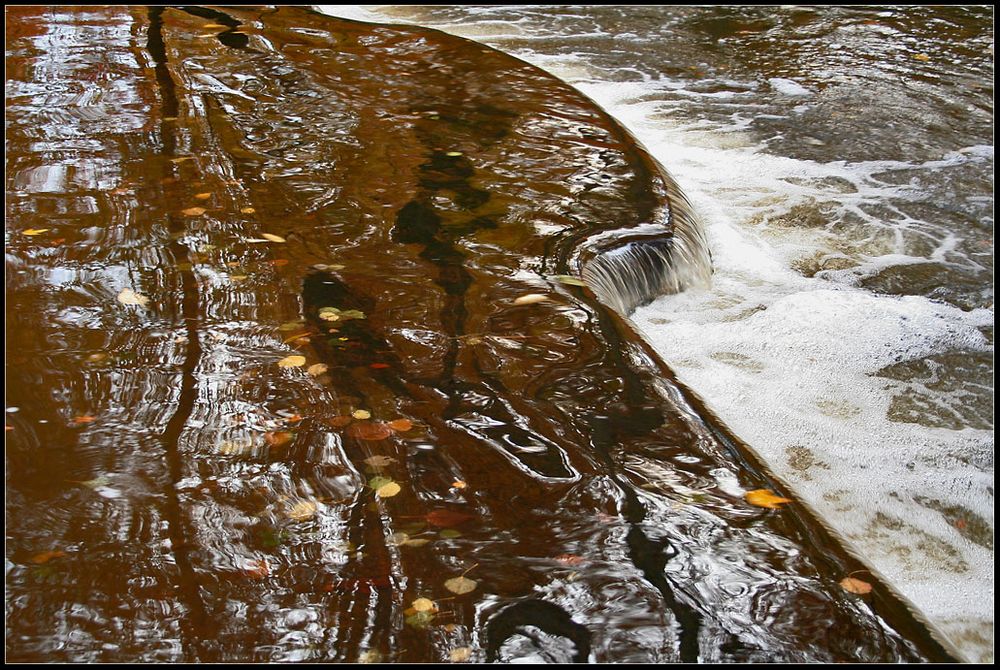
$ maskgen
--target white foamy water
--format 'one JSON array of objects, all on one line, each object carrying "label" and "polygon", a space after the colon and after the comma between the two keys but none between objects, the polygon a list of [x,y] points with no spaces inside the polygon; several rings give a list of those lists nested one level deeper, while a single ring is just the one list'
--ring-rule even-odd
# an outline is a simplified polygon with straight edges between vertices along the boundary
[{"label": "white foamy water", "polygon": [[[888,155],[883,159],[849,160],[830,148],[820,158],[786,155],[774,148],[825,101],[816,84],[788,76],[747,79],[719,73],[700,81],[648,73],[649,41],[637,23],[620,29],[612,44],[622,54],[609,66],[602,47],[588,48],[588,41],[610,36],[578,9],[571,22],[549,21],[544,8],[443,10],[437,22],[416,10],[324,6],[326,13],[362,20],[420,23],[502,48],[569,81],[621,121],[672,173],[704,220],[715,269],[712,287],[664,297],[634,313],[633,321],[685,383],[877,572],[918,608],[961,656],[971,661],[992,660],[993,596],[993,464],[992,379],[983,379],[982,364],[992,366],[992,298],[983,299],[981,288],[965,289],[967,278],[992,273],[992,193],[968,193],[966,185],[992,181],[993,146],[958,141],[929,156]],[[934,212],[964,208],[990,225],[989,233],[945,224]],[[826,148],[837,137],[796,136],[796,145]],[[763,119],[776,119],[774,135],[765,138],[753,126]],[[972,360],[980,372],[962,377],[964,361]],[[632,44],[646,45],[630,64]]]}]

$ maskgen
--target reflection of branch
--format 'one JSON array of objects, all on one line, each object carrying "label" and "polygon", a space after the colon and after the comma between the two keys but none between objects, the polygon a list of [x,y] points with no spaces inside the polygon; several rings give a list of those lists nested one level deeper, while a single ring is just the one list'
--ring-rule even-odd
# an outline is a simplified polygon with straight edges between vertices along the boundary
[{"label": "reflection of branch", "polygon": [[[177,272],[181,274],[182,292],[181,314],[187,337],[186,347],[182,367],[181,389],[176,410],[167,423],[162,439],[169,471],[170,483],[166,491],[165,513],[171,546],[180,574],[180,593],[189,615],[182,618],[182,630],[192,648],[185,646],[184,650],[187,660],[200,661],[200,639],[202,635],[212,636],[205,626],[210,624],[200,597],[196,576],[189,557],[190,545],[179,498],[177,485],[183,477],[184,469],[179,447],[179,439],[191,415],[197,395],[197,384],[195,373],[201,354],[198,326],[199,320],[199,300],[197,283],[191,268],[191,255],[188,247],[179,241],[184,228],[175,216],[171,215],[167,217],[172,239],[169,247]],[[162,7],[149,7],[148,14],[150,20],[147,47],[155,62],[155,72],[161,95],[161,112],[163,117],[177,117],[178,103],[174,82],[167,65],[167,57],[163,38]],[[161,123],[162,155],[171,156],[175,154],[176,141],[171,123]],[[165,177],[172,177],[172,163],[165,163]]]}]

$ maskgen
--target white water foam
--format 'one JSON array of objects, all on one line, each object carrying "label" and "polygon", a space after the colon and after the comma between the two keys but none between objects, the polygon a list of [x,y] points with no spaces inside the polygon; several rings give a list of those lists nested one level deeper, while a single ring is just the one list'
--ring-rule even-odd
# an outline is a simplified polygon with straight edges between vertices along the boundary
[{"label": "white water foam", "polygon": [[[890,173],[956,169],[972,161],[992,161],[992,147],[965,147],[928,164],[887,161],[821,163],[768,154],[748,132],[748,114],[734,111],[729,124],[673,121],[669,112],[677,97],[736,96],[754,86],[732,81],[728,91],[703,93],[673,81],[613,82],[580,54],[548,54],[521,50],[515,54],[572,83],[622,122],[675,176],[706,223],[716,271],[712,286],[662,298],[633,314],[633,320],[684,384],[695,391],[740,437],[878,573],[912,602],[947,638],[956,652],[969,661],[992,661],[993,593],[993,430],[936,428],[890,420],[890,404],[900,382],[872,375],[888,365],[955,350],[993,352],[981,329],[993,325],[993,308],[967,311],[922,297],[876,295],[845,281],[888,266],[946,259],[957,266],[976,262],[954,253],[956,239],[928,222],[910,219],[891,204],[919,197],[918,186],[885,178]],[[799,216],[799,209],[819,203],[860,222],[850,236],[831,226],[782,226],[775,222]],[[524,40],[526,27],[502,22],[430,25],[495,46],[505,36]],[[792,268],[810,256],[823,260],[850,259],[850,270],[832,268],[809,278]],[[809,104],[810,91],[792,80],[772,79],[769,86],[798,105]],[[399,22],[368,8],[322,7],[327,13],[362,20]],[[987,537],[971,541],[962,524],[971,523],[954,510],[964,510],[988,523]],[[930,252],[920,257],[908,255],[906,240],[925,238]],[[893,220],[872,210],[887,205]]]}]

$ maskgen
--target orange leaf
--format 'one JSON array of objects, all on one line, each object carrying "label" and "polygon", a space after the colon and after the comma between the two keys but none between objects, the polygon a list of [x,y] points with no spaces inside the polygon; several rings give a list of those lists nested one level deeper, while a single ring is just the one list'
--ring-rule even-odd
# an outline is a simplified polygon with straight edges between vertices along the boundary
[{"label": "orange leaf", "polygon": [[48,562],[53,559],[63,557],[67,555],[66,552],[59,550],[53,550],[40,553],[35,555],[30,559],[32,563],[39,564],[43,564]]},{"label": "orange leaf", "polygon": [[269,566],[266,560],[259,560],[251,562],[248,567],[243,570],[245,575],[252,578],[261,579],[270,575],[270,571]]},{"label": "orange leaf", "polygon": [[205,200],[210,198],[212,194],[208,192],[204,192],[206,193],[200,193],[195,195],[194,198],[200,200]]},{"label": "orange leaf", "polygon": [[205,213],[206,209],[201,207],[193,207],[182,210],[182,214],[189,216],[199,216]]},{"label": "orange leaf", "polygon": [[275,259],[268,261],[269,264],[276,267],[280,267],[286,265],[290,262],[288,259]]},{"label": "orange leaf", "polygon": [[452,483],[451,487],[453,488],[460,489],[464,489],[467,487],[467,483],[465,481],[461,480],[457,480]]},{"label": "orange leaf", "polygon": [[391,367],[389,364],[383,363],[372,363],[369,367],[373,369],[385,369]]},{"label": "orange leaf", "polygon": [[410,420],[403,418],[404,419],[399,419],[388,422],[388,426],[394,431],[403,432],[411,430],[413,428],[413,424]]},{"label": "orange leaf", "polygon": [[337,428],[341,428],[353,422],[353,418],[349,416],[337,416],[331,418],[326,421],[331,426]]},{"label": "orange leaf", "polygon": [[563,554],[556,557],[555,560],[560,563],[567,566],[575,566],[580,565],[586,562],[586,560],[580,556],[569,554]]},{"label": "orange leaf", "polygon": [[791,499],[783,498],[778,496],[768,489],[759,489],[748,492],[745,497],[748,503],[755,506],[772,509],[779,509],[779,505],[786,503],[793,502]]},{"label": "orange leaf", "polygon": [[846,577],[839,582],[842,587],[849,592],[861,595],[867,594],[872,591],[872,585],[865,581],[850,577]]},{"label": "orange leaf", "polygon": [[83,416],[78,416],[73,419],[73,423],[78,425],[83,424],[90,423],[96,420],[96,417],[88,415],[81,415]]}]

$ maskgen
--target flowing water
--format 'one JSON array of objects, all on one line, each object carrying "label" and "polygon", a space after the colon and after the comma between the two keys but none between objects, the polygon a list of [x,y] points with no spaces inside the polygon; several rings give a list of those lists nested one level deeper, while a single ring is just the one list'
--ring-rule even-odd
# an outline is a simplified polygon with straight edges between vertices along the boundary
[{"label": "flowing water", "polygon": [[481,41],[543,67],[579,88],[626,125],[676,177],[705,223],[715,268],[712,289],[669,296],[639,310],[632,319],[684,382],[865,557],[946,633],[970,660],[992,660],[993,596],[993,12],[989,7],[931,8],[381,7],[375,10],[327,8],[371,20],[417,22]]},{"label": "flowing water", "polygon": [[[765,488],[790,495],[618,315],[661,291],[688,290],[651,313],[719,322],[743,301],[718,306],[720,286],[760,288],[761,301],[803,297],[776,258],[767,265],[785,293],[740,274],[735,244],[718,243],[734,227],[710,214],[707,238],[677,187],[624,129],[578,93],[539,69],[463,40],[419,28],[375,27],[295,9],[37,8],[7,9],[7,656],[26,661],[436,661],[447,660],[738,661],[942,661],[957,652],[931,637],[896,594],[845,550],[801,502],[766,508],[747,504],[746,491]],[[944,386],[991,365],[957,350],[983,352],[990,253],[957,270],[967,239],[955,233],[928,253],[927,263],[961,274],[942,295],[916,295],[899,319],[942,316],[937,337],[956,346],[903,359],[882,374],[917,397],[924,359]],[[521,27],[534,55],[605,69],[622,38],[614,13],[461,8],[410,15],[412,21]],[[696,112],[677,75],[729,95],[711,76],[654,70],[632,78],[660,82],[662,96],[639,100],[656,86],[635,87],[642,121]],[[649,12],[693,36],[692,55],[733,34],[767,33],[767,19]],[[818,168],[755,208],[769,232],[792,191],[820,211],[846,186],[827,180],[816,157]],[[951,175],[951,187],[974,192],[990,154],[979,149],[920,160]],[[954,207],[928,233],[915,218],[909,228],[928,239],[990,207],[988,193]],[[917,185],[884,183],[874,159],[855,156],[842,170],[870,169],[858,188],[880,188],[906,202]],[[909,291],[907,265],[854,248],[843,257],[895,270],[879,286]],[[825,266],[796,276],[871,297],[877,290]],[[741,113],[708,104],[702,109],[706,150],[720,152],[716,131]],[[926,506],[989,538],[945,496],[927,495]],[[802,226],[802,240],[836,238],[840,228],[865,228],[845,215],[830,228]],[[659,354],[683,372],[705,367],[704,352],[689,341],[685,360]],[[780,71],[771,85],[794,97],[809,83]],[[840,586],[847,575],[865,579],[874,591],[858,596]],[[602,86],[630,82],[627,68],[586,90],[600,100]],[[750,209],[746,190],[735,190],[731,207]],[[706,286],[708,247],[715,257],[713,289]],[[689,191],[697,211],[711,191]],[[592,52],[559,50],[594,39]],[[904,233],[894,255],[914,254]],[[882,200],[858,196],[860,214]],[[689,148],[674,176],[696,163]],[[954,132],[982,132],[966,120]],[[730,351],[731,367],[751,365]]]}]

